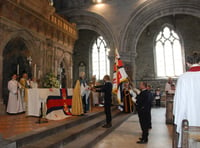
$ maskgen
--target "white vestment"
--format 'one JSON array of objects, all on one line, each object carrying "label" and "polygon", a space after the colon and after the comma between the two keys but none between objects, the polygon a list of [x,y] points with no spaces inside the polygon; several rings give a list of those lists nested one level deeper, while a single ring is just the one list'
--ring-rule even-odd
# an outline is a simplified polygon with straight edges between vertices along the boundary
[{"label": "white vestment", "polygon": [[37,82],[31,81],[30,80],[30,84],[31,88],[38,88],[38,86]]},{"label": "white vestment", "polygon": [[136,103],[136,96],[137,96],[135,92],[131,89],[130,88],[129,92],[131,96],[132,101],[135,103]]},{"label": "white vestment", "polygon": [[86,83],[84,87],[83,83],[82,82],[81,87],[81,92],[80,93],[83,98],[84,94],[86,97],[86,104],[88,104],[88,99],[87,98],[89,97],[90,93],[89,87]]},{"label": "white vestment", "polygon": [[171,89],[171,84],[169,84],[168,81],[165,85],[165,91],[170,91]]},{"label": "white vestment", "polygon": [[175,117],[174,122],[177,126],[177,128],[176,130],[179,134],[179,138],[178,147],[181,147],[181,136],[182,120],[187,119],[189,122],[189,126],[200,126],[200,118],[199,114],[200,102],[200,71],[196,71],[192,72],[187,72],[180,76],[178,80],[174,98],[173,112],[174,116]]},{"label": "white vestment", "polygon": [[8,83],[9,96],[7,108],[7,112],[13,114],[19,113],[24,111],[23,109],[21,97],[20,92],[18,88],[18,84],[19,85],[17,81],[15,80],[10,80]]}]

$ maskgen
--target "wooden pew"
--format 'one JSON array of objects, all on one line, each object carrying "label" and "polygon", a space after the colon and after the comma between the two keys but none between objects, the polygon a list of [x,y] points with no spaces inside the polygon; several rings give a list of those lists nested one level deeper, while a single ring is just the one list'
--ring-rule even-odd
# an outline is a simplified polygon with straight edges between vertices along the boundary
[{"label": "wooden pew", "polygon": [[174,123],[173,128],[173,135],[172,144],[172,148],[177,148],[179,135],[176,131],[176,127],[177,127]]},{"label": "wooden pew", "polygon": [[182,148],[200,148],[200,126],[189,126],[189,124],[188,120],[183,120],[182,123],[182,138],[181,142]]},{"label": "wooden pew", "polygon": [[173,124],[174,120],[173,115],[173,105],[174,99],[173,101],[174,97],[174,94],[167,94],[166,97],[166,124]]}]

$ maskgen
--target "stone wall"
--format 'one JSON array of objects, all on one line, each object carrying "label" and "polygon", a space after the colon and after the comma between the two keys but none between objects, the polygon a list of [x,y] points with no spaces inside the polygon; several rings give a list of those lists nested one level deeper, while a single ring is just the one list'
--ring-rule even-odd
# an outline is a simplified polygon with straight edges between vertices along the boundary
[{"label": "stone wall", "polygon": [[[165,16],[176,16],[182,13],[182,16],[175,18],[177,22],[177,29],[183,30],[183,32],[187,31],[187,34],[182,33],[183,39],[184,41],[185,55],[189,54],[190,49],[195,50],[199,47],[198,40],[198,35],[195,35],[196,39],[190,38],[194,34],[199,33],[199,29],[194,29],[198,27],[198,20],[200,16],[200,1],[194,0],[157,0],[141,1],[131,0],[125,1],[119,0],[111,1],[107,1],[101,5],[91,4],[78,0],[68,1],[60,0],[55,2],[57,7],[57,12],[63,15],[71,22],[76,22],[78,30],[90,30],[95,32],[103,36],[111,50],[111,56],[115,54],[113,52],[116,48],[119,50],[121,58],[124,62],[126,67],[128,70],[129,75],[132,80],[139,81],[143,78],[150,80],[157,81],[155,74],[153,54],[153,45],[152,45],[154,34],[159,29],[161,25],[165,22],[171,23],[172,19]],[[186,14],[192,17],[190,18],[196,17],[195,22],[194,19],[185,18]],[[147,36],[147,34],[150,30],[151,34]],[[112,68],[113,63],[111,63]],[[155,23],[152,25],[150,24]]]},{"label": "stone wall", "polygon": [[87,79],[90,80],[92,73],[91,69],[90,71],[92,65],[91,64],[91,51],[92,41],[99,35],[96,32],[88,30],[79,30],[79,39],[75,44],[74,48],[73,61],[73,67],[74,71],[73,72],[74,81],[78,79],[79,77],[79,66],[82,61],[83,63],[84,65],[85,63],[85,71]]},{"label": "stone wall", "polygon": [[[168,24],[175,27],[175,31],[179,34],[181,39],[182,39],[183,43],[184,58],[188,55],[189,55],[196,51],[200,52],[199,42],[200,42],[199,34],[200,32],[199,23],[200,25],[200,20],[199,18],[187,15],[176,15],[174,16],[167,16],[159,19],[151,23],[143,32],[140,37],[137,46],[136,69],[136,79],[137,81],[146,80],[151,84],[154,86],[160,86],[163,90],[167,78],[163,78],[163,79],[156,78],[155,67],[154,54],[153,52],[154,48],[153,41],[155,37],[160,30],[163,25],[167,23]],[[174,21],[175,18],[175,23]]]},{"label": "stone wall", "polygon": [[[40,85],[43,77],[47,72],[52,72],[56,75],[60,75],[60,65],[62,62],[65,70],[67,88],[68,87],[72,87],[72,78],[73,80],[72,71],[72,64],[73,66],[72,57],[73,49],[75,41],[78,37],[75,23],[70,23],[66,20],[54,12],[56,10],[50,5],[48,0],[42,1],[38,0],[33,2],[29,0],[7,0],[5,1],[1,1],[0,12],[0,40],[1,38],[0,47],[0,73],[3,75],[0,78],[0,100],[2,97],[2,95],[5,91],[7,94],[4,98],[6,101],[8,97],[8,92],[3,90],[7,90],[7,82],[3,83],[3,79],[9,81],[11,73],[17,72],[17,61],[13,61],[12,62],[9,67],[4,66],[10,61],[8,59],[5,63],[5,52],[7,57],[13,60],[10,54],[15,53],[15,60],[19,57],[21,57],[26,60],[29,57],[28,63],[30,68],[30,72],[35,78],[40,80]],[[21,45],[25,47],[22,55],[16,53],[21,50]],[[11,70],[7,73],[3,72],[3,67]],[[24,71],[22,73],[20,66],[20,76]]]}]

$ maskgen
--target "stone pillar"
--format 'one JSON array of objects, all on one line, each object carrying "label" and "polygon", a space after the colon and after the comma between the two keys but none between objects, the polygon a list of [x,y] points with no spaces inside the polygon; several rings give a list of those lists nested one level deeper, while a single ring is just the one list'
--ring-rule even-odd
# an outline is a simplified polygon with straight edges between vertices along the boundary
[{"label": "stone pillar", "polygon": [[115,62],[115,56],[111,55],[113,56],[110,56],[108,57],[110,61],[110,73],[111,79],[113,77],[113,73],[114,71],[113,67]]},{"label": "stone pillar", "polygon": [[73,67],[72,54],[70,56],[69,71],[69,80],[68,83],[69,81],[69,86],[72,87],[73,87]]},{"label": "stone pillar", "polygon": [[[0,67],[0,73],[2,74],[0,78],[0,103],[2,99],[3,101],[2,94],[2,87],[3,81],[2,83],[3,79],[2,81],[3,76],[2,78],[3,72],[3,58],[1,54],[0,57],[0,65],[1,69]],[[0,49],[0,50],[4,50],[2,49]],[[0,44],[1,44],[1,43],[0,42]],[[0,45],[0,47],[1,47],[1,46]]]}]

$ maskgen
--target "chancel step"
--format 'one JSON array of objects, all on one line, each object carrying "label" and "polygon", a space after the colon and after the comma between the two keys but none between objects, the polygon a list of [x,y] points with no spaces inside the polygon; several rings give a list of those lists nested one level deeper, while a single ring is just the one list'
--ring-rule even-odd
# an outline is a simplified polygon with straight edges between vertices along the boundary
[{"label": "chancel step", "polygon": [[116,107],[112,107],[113,127],[109,129],[105,129],[101,127],[105,121],[105,116],[104,111],[93,113],[86,114],[86,115],[75,118],[70,119],[51,127],[38,129],[31,132],[32,133],[25,134],[12,138],[8,139],[15,143],[16,141],[17,148],[48,148],[57,148],[62,147],[62,148],[68,145],[73,145],[73,141],[74,141],[78,140],[81,135],[83,139],[84,138],[88,137],[87,136],[92,134],[93,139],[88,139],[88,143],[83,144],[86,145],[92,145],[105,136],[132,114],[125,114],[120,112]]},{"label": "chancel step", "polygon": [[101,140],[116,128],[124,121],[133,114],[129,114],[121,113],[114,117],[113,120],[112,128],[102,128],[102,126],[98,126],[97,128],[93,129],[92,130],[87,132],[87,133],[76,138],[76,140],[74,140],[69,143],[63,146],[65,147],[62,148],[91,148],[97,143]]}]

